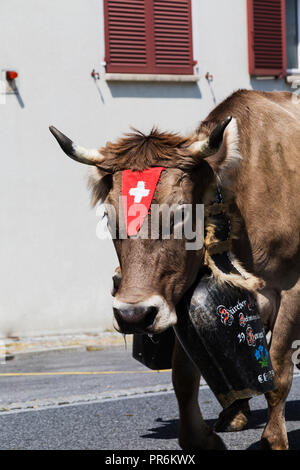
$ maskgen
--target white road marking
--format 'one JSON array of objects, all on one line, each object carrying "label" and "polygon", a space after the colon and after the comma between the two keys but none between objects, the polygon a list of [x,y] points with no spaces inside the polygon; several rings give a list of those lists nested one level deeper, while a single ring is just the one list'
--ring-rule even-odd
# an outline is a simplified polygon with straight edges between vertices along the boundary
[{"label": "white road marking", "polygon": [[[27,412],[48,410],[53,409],[57,409],[65,407],[80,406],[92,404],[97,404],[108,403],[123,400],[127,400],[137,398],[144,398],[147,396],[152,397],[170,394],[174,393],[173,387],[166,385],[158,385],[156,388],[160,387],[164,390],[156,391],[155,392],[155,387],[138,389],[130,389],[123,391],[115,391],[116,394],[120,393],[122,394],[114,397],[104,396],[88,400],[87,401],[86,396],[76,397],[76,401],[72,402],[64,402],[60,404],[58,403],[51,405],[38,405],[38,401],[31,402],[30,408],[12,409],[8,411],[2,410],[2,414],[0,409],[0,421],[2,416],[6,416],[11,414],[15,414]],[[206,383],[200,386],[200,390],[210,389]],[[300,373],[293,373],[293,378],[295,379],[300,377]],[[65,401],[68,401],[66,397]],[[37,406],[34,408],[31,406]]]}]

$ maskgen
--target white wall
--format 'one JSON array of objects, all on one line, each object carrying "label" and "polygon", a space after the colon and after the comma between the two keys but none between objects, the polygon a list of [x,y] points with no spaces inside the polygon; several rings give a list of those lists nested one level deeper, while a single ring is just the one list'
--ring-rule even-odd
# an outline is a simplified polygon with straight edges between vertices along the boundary
[{"label": "white wall", "polygon": [[[262,85],[249,79],[247,48],[246,0],[193,0],[194,54],[201,78],[198,84],[151,84],[135,83],[107,84],[103,77],[104,40],[102,0],[2,0],[0,20],[0,69],[11,68],[19,72],[19,99],[14,95],[6,96],[6,104],[0,104],[0,150],[2,163],[0,177],[1,199],[0,242],[0,336],[15,335],[60,333],[99,330],[111,327],[111,301],[110,296],[111,276],[117,261],[110,241],[101,241],[96,238],[97,215],[89,207],[89,195],[86,188],[87,168],[66,158],[48,131],[48,125],[52,124],[83,145],[99,146],[127,131],[131,125],[147,132],[155,123],[162,129],[190,132],[214,105],[235,89],[242,87],[258,87]],[[89,74],[93,68],[101,72],[101,80],[95,83]],[[285,87],[281,82],[271,81],[263,85],[273,88]],[[210,88],[204,76],[208,71],[215,77]]]},{"label": "white wall", "polygon": [[108,117],[90,75],[93,67],[99,68],[102,37],[100,26],[102,13],[99,0],[3,0],[1,4],[0,29],[0,67],[18,68],[19,76],[19,88],[24,107],[20,106],[16,96],[7,96],[6,105],[0,105],[0,143],[2,162],[1,183],[0,306],[0,330],[2,335],[81,331],[110,327],[111,323],[110,278],[116,259],[110,243],[97,240],[95,211],[90,210],[85,178],[87,167],[77,165],[62,154],[47,128],[52,124],[92,146],[103,142]]}]

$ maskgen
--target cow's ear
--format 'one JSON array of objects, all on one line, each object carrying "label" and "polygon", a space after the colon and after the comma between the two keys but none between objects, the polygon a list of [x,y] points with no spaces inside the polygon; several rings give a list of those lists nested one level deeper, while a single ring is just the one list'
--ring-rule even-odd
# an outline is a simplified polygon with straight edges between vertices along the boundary
[{"label": "cow's ear", "polygon": [[105,201],[112,187],[113,183],[113,177],[112,173],[106,172],[96,167],[93,167],[89,174],[88,182],[88,186],[91,191],[91,204],[93,208],[98,202]]},{"label": "cow's ear", "polygon": [[232,120],[232,116],[228,116],[227,118],[222,121],[218,123],[210,130],[207,129],[207,124],[200,127],[198,134],[198,138],[189,146],[189,150],[192,155],[195,159],[203,159],[208,157],[216,153],[220,148],[222,144],[225,130]]},{"label": "cow's ear", "polygon": [[217,173],[234,166],[235,168],[241,157],[239,150],[239,137],[236,119],[229,116],[228,117],[215,126],[213,129],[205,139],[201,139],[193,144],[194,148],[194,159],[205,159],[215,172]]}]

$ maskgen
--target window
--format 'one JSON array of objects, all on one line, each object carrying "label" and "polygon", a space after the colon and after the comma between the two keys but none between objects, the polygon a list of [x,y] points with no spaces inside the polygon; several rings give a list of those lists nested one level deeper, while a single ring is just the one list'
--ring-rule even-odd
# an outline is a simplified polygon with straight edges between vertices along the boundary
[{"label": "window", "polygon": [[300,11],[300,0],[286,0],[286,14],[287,36],[287,66],[288,72],[298,71],[300,67],[300,62],[299,57],[300,53],[299,36],[299,18],[298,14]]},{"label": "window", "polygon": [[167,74],[193,74],[193,68],[195,64],[193,60],[192,41],[191,0],[104,0],[105,42],[105,52],[106,72],[111,73]]},{"label": "window", "polygon": [[286,5],[285,0],[248,0],[248,25],[249,47],[249,69],[250,75],[259,76],[274,76],[281,77],[286,75],[287,67],[287,52],[286,47],[287,43],[286,32]]}]

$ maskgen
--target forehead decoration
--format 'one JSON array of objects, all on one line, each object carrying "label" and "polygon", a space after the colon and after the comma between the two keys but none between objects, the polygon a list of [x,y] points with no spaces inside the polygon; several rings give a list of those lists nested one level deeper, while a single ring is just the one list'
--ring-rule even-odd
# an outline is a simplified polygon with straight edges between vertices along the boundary
[{"label": "forehead decoration", "polygon": [[147,216],[161,173],[166,168],[162,167],[153,167],[140,172],[138,171],[124,170],[122,173],[122,203],[125,220],[126,228],[128,236],[133,236],[137,234],[141,227],[146,216]]}]

